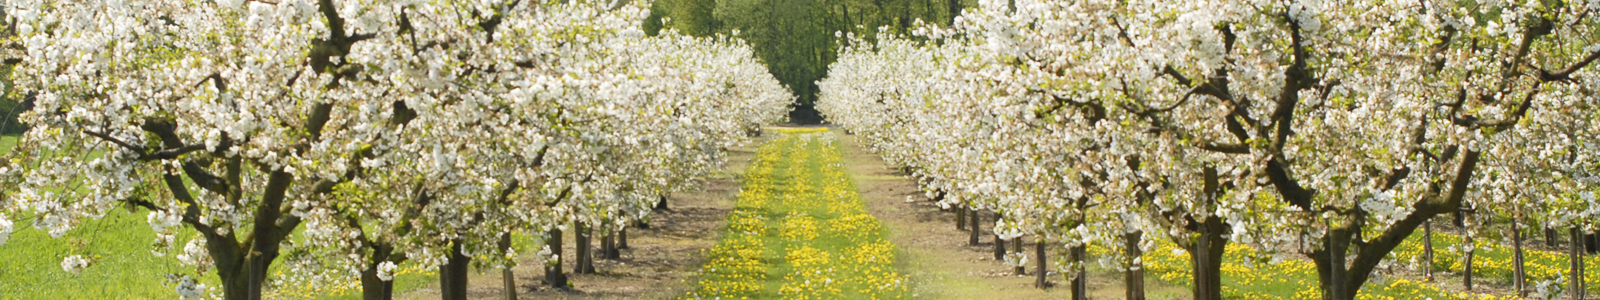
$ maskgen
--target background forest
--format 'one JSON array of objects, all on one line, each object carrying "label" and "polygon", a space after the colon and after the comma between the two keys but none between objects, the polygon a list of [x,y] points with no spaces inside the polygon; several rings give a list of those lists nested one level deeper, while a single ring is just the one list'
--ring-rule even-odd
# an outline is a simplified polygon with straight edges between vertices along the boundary
[{"label": "background forest", "polygon": [[965,7],[976,5],[976,0],[658,0],[652,3],[652,14],[643,26],[652,35],[665,28],[675,29],[687,35],[704,36],[719,34],[732,35],[736,30],[738,37],[750,43],[758,56],[768,67],[771,73],[797,95],[796,111],[790,113],[795,123],[818,123],[821,119],[813,108],[818,89],[816,82],[828,74],[827,66],[835,62],[839,45],[835,32],[854,33],[872,41],[880,27],[887,27],[891,32],[906,33],[918,19],[946,26]]}]

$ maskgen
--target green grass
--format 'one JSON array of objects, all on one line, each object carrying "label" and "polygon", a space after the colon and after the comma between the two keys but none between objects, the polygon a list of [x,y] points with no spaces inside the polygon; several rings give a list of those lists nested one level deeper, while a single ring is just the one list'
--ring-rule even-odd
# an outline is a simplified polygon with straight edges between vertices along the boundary
[{"label": "green grass", "polygon": [[[116,209],[99,220],[85,220],[60,238],[51,238],[47,232],[32,227],[32,214],[11,215],[15,231],[4,245],[0,245],[0,298],[9,299],[170,299],[177,296],[174,285],[168,281],[169,274],[195,274],[195,268],[182,265],[175,257],[189,240],[198,234],[192,230],[179,230],[169,254],[156,256],[151,245],[157,236],[146,221],[147,210]],[[432,271],[395,276],[397,293],[435,284],[437,280]],[[79,274],[72,274],[60,268],[62,259],[72,255],[90,257],[93,263]],[[359,286],[352,290],[331,291],[312,298],[323,299],[360,299]],[[220,294],[219,279],[214,270],[198,278],[201,283],[217,288],[216,293]],[[16,143],[18,135],[0,136],[0,153],[8,152]],[[281,266],[281,261],[274,264],[274,268]]]},{"label": "green grass", "polygon": [[[909,296],[904,277],[899,275],[893,247],[888,244],[884,228],[864,210],[863,202],[855,192],[854,181],[843,173],[836,148],[830,148],[829,138],[823,135],[790,136],[772,141],[764,147],[748,170],[743,190],[719,246],[711,250],[694,291],[686,298],[729,298],[840,299],[905,298]],[[753,257],[759,266],[728,271],[737,266],[718,262]],[[752,284],[749,289],[733,292],[721,292],[738,283]],[[739,251],[759,252],[759,255],[740,256]]]},{"label": "green grass", "polygon": [[[0,247],[0,294],[17,299],[169,299],[177,295],[172,284],[165,284],[168,273],[194,273],[192,268],[184,267],[170,254],[165,257],[157,257],[151,253],[150,243],[155,240],[155,234],[145,222],[145,214],[118,210],[99,220],[86,222],[59,239],[53,239],[44,231],[31,228],[24,216],[17,216],[17,228],[7,243]],[[60,267],[61,259],[71,255],[82,255],[93,258],[94,263],[79,274],[70,274]],[[201,281],[215,287],[217,280],[211,275]],[[176,243],[178,252],[187,239],[181,234]]]}]

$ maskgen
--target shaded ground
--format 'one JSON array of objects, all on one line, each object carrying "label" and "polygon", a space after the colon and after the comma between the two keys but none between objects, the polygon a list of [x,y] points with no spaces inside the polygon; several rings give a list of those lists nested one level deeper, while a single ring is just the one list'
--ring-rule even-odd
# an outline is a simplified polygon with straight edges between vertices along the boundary
[{"label": "shaded ground", "polygon": [[[730,149],[728,163],[724,170],[706,182],[702,191],[670,196],[668,200],[670,211],[652,214],[653,221],[650,229],[630,228],[627,232],[630,249],[623,249],[620,260],[601,259],[596,253],[595,264],[598,274],[582,275],[571,273],[572,264],[566,264],[569,278],[574,288],[570,291],[552,289],[543,283],[544,272],[530,252],[523,255],[521,266],[514,269],[519,299],[668,299],[686,294],[690,287],[688,281],[703,261],[703,251],[715,245],[724,226],[724,221],[736,198],[740,178],[754,153],[754,147],[766,139],[762,138],[752,143],[750,148]],[[501,272],[496,269],[470,275],[468,297],[474,299],[502,299],[503,286]],[[437,284],[397,295],[396,299],[438,299]],[[569,255],[576,253],[572,234],[566,234],[563,253]],[[593,248],[598,253],[600,243],[596,237]]]}]

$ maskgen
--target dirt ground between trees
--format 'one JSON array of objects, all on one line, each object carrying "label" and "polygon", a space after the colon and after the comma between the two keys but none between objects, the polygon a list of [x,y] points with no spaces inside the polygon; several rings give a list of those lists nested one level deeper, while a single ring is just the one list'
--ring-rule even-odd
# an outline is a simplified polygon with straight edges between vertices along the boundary
[{"label": "dirt ground between trees", "polygon": [[[899,171],[888,168],[882,158],[859,145],[853,136],[835,130],[841,146],[847,171],[853,176],[870,212],[884,223],[901,256],[902,271],[910,278],[915,299],[1062,299],[1070,297],[1070,292],[1062,286],[1042,290],[1034,287],[1035,268],[1030,265],[1026,270],[1030,276],[1015,276],[1011,267],[993,259],[993,234],[982,236],[980,245],[968,246],[969,233],[955,229],[955,213],[942,210],[919,190],[914,181]],[[1120,273],[1090,269],[1090,299],[1122,299],[1124,293]],[[1154,280],[1147,280],[1147,296],[1151,299],[1187,299],[1189,294],[1187,288],[1170,286]],[[1047,273],[1050,283],[1061,285],[1066,283],[1058,273]],[[994,223],[985,219],[982,225],[986,230]],[[1024,242],[1030,254],[1033,250],[1031,242]],[[1049,249],[1052,254],[1063,250],[1058,247]]]},{"label": "dirt ground between trees", "polygon": [[[919,192],[912,180],[895,170],[889,169],[881,158],[858,145],[854,137],[835,130],[844,158],[846,171],[853,177],[870,213],[883,222],[899,252],[901,269],[910,279],[914,299],[1063,299],[1071,295],[1061,287],[1042,290],[1033,287],[1033,277],[1013,276],[1011,268],[992,259],[992,235],[984,235],[979,246],[967,246],[968,233],[954,229],[954,213],[942,211]],[[621,260],[596,259],[597,275],[580,275],[568,273],[574,287],[571,291],[551,289],[543,283],[543,272],[531,254],[524,254],[523,264],[515,269],[519,299],[668,299],[684,295],[692,286],[692,277],[703,261],[703,251],[714,246],[720,237],[727,213],[731,210],[739,190],[738,182],[763,138],[745,148],[731,149],[728,169],[709,181],[703,191],[669,197],[670,211],[653,215],[656,221],[652,229],[630,229],[628,233],[631,249],[623,250]],[[472,299],[501,299],[503,288],[500,271],[492,270],[470,275],[468,296]],[[1116,273],[1097,270],[1091,273],[1091,299],[1122,299],[1121,278]],[[1186,299],[1188,290],[1151,281],[1147,285],[1152,299]],[[396,299],[438,299],[437,286],[429,286],[397,295]],[[573,238],[568,233],[563,254],[575,254]],[[1058,273],[1050,273],[1051,283],[1063,282]],[[919,201],[906,203],[908,195]],[[993,224],[985,221],[985,228]]]},{"label": "dirt ground between trees", "polygon": [[[531,252],[522,254],[521,265],[514,269],[519,299],[669,299],[686,294],[692,286],[692,277],[703,262],[704,250],[712,248],[718,242],[728,213],[734,205],[743,173],[753,157],[755,149],[767,139],[759,138],[744,148],[730,149],[728,163],[723,171],[707,181],[704,190],[668,196],[669,211],[652,214],[652,223],[649,229],[630,228],[627,232],[630,249],[621,250],[621,260],[602,259],[598,256],[599,246],[598,235],[594,242],[596,274],[571,274],[572,263],[565,264],[573,290],[552,289],[543,282],[544,272]],[[498,269],[469,275],[468,297],[472,299],[503,299],[503,277]],[[396,299],[439,299],[437,285],[397,294]],[[576,253],[572,234],[565,234],[563,255],[572,255]]]},{"label": "dirt ground between trees", "polygon": [[[1027,269],[1029,276],[1015,276],[1011,267],[993,259],[993,234],[984,234],[978,246],[967,246],[968,233],[954,228],[955,213],[942,210],[918,191],[914,181],[897,170],[888,168],[882,158],[859,145],[855,136],[833,130],[840,144],[846,170],[853,177],[870,213],[883,222],[898,250],[900,270],[909,278],[914,299],[1062,299],[1070,297],[1063,278],[1054,272],[1047,275],[1054,287],[1042,290],[1033,287],[1035,270],[1031,264]],[[551,289],[543,283],[543,271],[529,252],[524,254],[522,266],[514,269],[520,299],[671,299],[685,294],[692,286],[693,276],[703,261],[703,251],[716,245],[724,226],[724,222],[736,199],[740,178],[764,137],[745,148],[731,149],[727,168],[708,181],[705,190],[668,197],[671,211],[654,214],[653,228],[628,230],[630,249],[623,250],[621,260],[596,259],[598,274],[580,275],[568,273],[574,288],[570,290]],[[1123,299],[1121,274],[1090,263],[1090,299]],[[503,287],[499,270],[490,270],[470,276],[469,299],[501,299]],[[1150,278],[1146,282],[1149,300],[1189,299],[1189,289]],[[437,286],[429,286],[397,295],[396,299],[438,299]],[[1459,274],[1441,272],[1436,280],[1442,288],[1454,292],[1462,291]],[[1504,284],[1484,281],[1477,291],[1500,295],[1509,294]],[[575,254],[571,234],[567,234],[565,254]],[[1400,277],[1419,279],[1421,274],[1402,271]],[[982,225],[986,229],[994,223],[986,217]],[[1052,255],[1063,249],[1050,248]]]}]

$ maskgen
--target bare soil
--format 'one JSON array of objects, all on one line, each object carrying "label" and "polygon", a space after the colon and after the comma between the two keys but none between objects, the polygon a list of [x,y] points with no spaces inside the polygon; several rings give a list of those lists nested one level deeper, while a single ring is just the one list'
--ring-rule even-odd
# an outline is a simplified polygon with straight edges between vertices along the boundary
[{"label": "bare soil", "polygon": [[[572,263],[564,263],[572,289],[554,289],[544,282],[544,270],[532,253],[524,255],[519,266],[513,269],[519,299],[670,299],[686,294],[692,286],[692,277],[703,262],[704,251],[716,245],[724,226],[725,218],[734,205],[742,175],[754,155],[754,148],[766,139],[755,140],[748,148],[729,149],[729,160],[724,171],[706,181],[703,190],[668,196],[669,211],[653,213],[649,229],[631,228],[627,230],[629,249],[623,249],[619,260],[602,259],[599,255],[599,236],[592,240],[597,274],[572,274]],[[469,276],[468,297],[472,299],[503,299],[504,286],[500,269],[483,271]],[[431,286],[396,295],[396,299],[439,299],[437,286]],[[576,255],[574,234],[565,235],[563,255]]]}]

